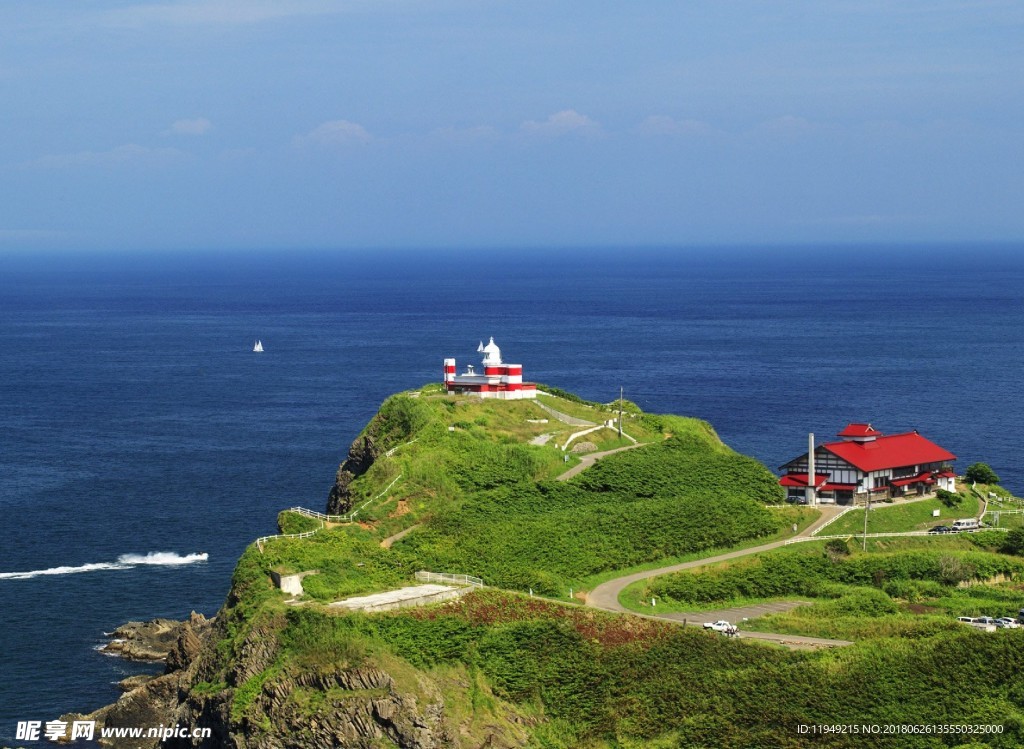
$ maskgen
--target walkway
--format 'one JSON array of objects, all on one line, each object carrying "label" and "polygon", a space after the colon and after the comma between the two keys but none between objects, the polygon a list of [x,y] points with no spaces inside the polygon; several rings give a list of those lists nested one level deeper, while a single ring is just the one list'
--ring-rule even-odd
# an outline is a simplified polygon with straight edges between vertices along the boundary
[{"label": "walkway", "polygon": [[[790,539],[784,539],[758,546],[725,553],[710,557],[626,575],[599,585],[585,597],[587,605],[604,610],[622,613],[634,613],[619,603],[619,596],[626,587],[635,582],[671,573],[700,567],[784,547]],[[743,616],[754,618],[744,610],[753,611],[756,607],[742,607],[714,612],[690,612],[644,615],[650,618],[666,619],[701,626],[704,622],[725,619],[732,621]],[[831,647],[853,644],[847,641],[769,633],[742,632],[743,637],[772,641],[795,647]],[[834,507],[820,506],[821,517],[793,538],[803,538],[813,536],[817,529],[831,521],[843,509]],[[803,603],[795,601],[790,608]]]},{"label": "walkway", "polygon": [[380,546],[384,548],[389,548],[396,542],[400,540],[410,533],[423,525],[423,523],[417,523],[395,534],[384,539],[380,542]]},{"label": "walkway", "polygon": [[637,443],[609,450],[586,455],[581,458],[581,462],[557,477],[556,480],[561,481],[565,481],[580,473],[591,466],[598,460],[607,456],[627,450],[638,448],[651,443]]},{"label": "walkway", "polygon": [[596,422],[586,420],[568,415],[558,411],[544,404],[537,400],[534,400],[533,403],[560,421],[569,425],[590,427],[599,426]]}]

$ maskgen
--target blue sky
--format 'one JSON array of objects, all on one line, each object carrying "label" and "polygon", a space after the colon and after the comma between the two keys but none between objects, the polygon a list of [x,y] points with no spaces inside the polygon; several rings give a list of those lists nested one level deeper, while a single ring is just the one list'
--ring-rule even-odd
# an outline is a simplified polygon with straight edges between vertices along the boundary
[{"label": "blue sky", "polygon": [[504,2],[441,0],[126,2],[37,0],[0,5],[0,85],[4,99],[0,129],[0,252],[41,248],[162,248],[529,247],[639,244],[676,245],[945,240],[1014,241],[1024,238],[1024,9],[1020,2],[740,2]]}]

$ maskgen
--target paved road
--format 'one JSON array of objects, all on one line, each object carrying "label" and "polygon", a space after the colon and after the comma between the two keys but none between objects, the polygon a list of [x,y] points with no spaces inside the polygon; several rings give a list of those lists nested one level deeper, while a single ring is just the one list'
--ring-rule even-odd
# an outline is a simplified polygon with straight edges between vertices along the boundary
[{"label": "paved road", "polygon": [[[787,539],[692,561],[626,575],[601,584],[588,594],[586,599],[587,605],[614,612],[629,613],[619,602],[619,596],[623,589],[634,582],[674,572],[690,569],[775,549],[785,545]],[[734,623],[745,616],[752,618],[757,607],[741,607],[716,612],[653,614],[644,616],[681,622],[698,626],[704,622],[725,619]],[[742,632],[743,637],[777,642],[793,647],[833,647],[853,644],[847,641],[789,635],[785,634]],[[820,518],[795,537],[811,537],[817,530],[840,512],[844,508],[822,506]],[[805,602],[793,602],[790,609]]]}]

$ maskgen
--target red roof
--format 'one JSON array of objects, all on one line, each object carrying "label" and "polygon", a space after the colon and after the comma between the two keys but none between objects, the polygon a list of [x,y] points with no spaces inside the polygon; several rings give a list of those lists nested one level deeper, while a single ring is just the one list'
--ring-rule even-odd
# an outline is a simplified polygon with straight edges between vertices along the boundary
[{"label": "red roof", "polygon": [[825,483],[821,488],[822,491],[853,491],[857,488],[855,484],[829,483]]},{"label": "red roof", "polygon": [[[788,473],[780,479],[779,484],[785,487],[801,487],[806,488],[808,485],[808,473]],[[829,479],[829,474],[816,474],[815,489],[821,486]]]},{"label": "red roof", "polygon": [[859,469],[866,472],[912,465],[951,461],[956,460],[956,456],[915,432],[879,437],[872,441],[863,443],[846,441],[826,443],[822,447]]},{"label": "red roof", "polygon": [[956,474],[951,471],[944,471],[936,474],[937,477],[942,478],[956,478]]},{"label": "red roof", "polygon": [[882,433],[872,428],[870,424],[862,423],[850,423],[840,432],[836,435],[842,437],[867,437],[871,436],[880,437]]},{"label": "red roof", "polygon": [[934,483],[934,481],[931,477],[932,473],[927,471],[913,477],[909,477],[891,481],[892,485],[899,486],[906,486],[915,483]]}]

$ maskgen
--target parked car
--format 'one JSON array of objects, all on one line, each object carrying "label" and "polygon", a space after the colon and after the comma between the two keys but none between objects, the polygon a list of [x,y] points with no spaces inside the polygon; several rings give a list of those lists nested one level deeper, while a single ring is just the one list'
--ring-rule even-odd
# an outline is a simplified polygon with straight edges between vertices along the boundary
[{"label": "parked car", "polygon": [[974,624],[978,621],[974,618],[970,617],[958,617],[958,622],[966,624]]},{"label": "parked car", "polygon": [[723,620],[719,620],[714,622],[708,622],[703,624],[703,629],[710,629],[719,632],[726,632],[730,629],[731,625],[728,621]]},{"label": "parked car", "polygon": [[975,618],[975,622],[979,624],[986,624],[984,625],[992,624],[996,624],[997,620],[994,618],[986,616]]},{"label": "parked car", "polygon": [[1020,627],[1020,625],[1017,621],[1012,618],[1008,617],[1000,617],[995,620],[996,626],[1000,628],[1007,628],[1011,629]]},{"label": "parked car", "polygon": [[952,528],[948,526],[942,525],[931,527],[928,532],[930,534],[943,534],[950,533],[954,532]]}]

